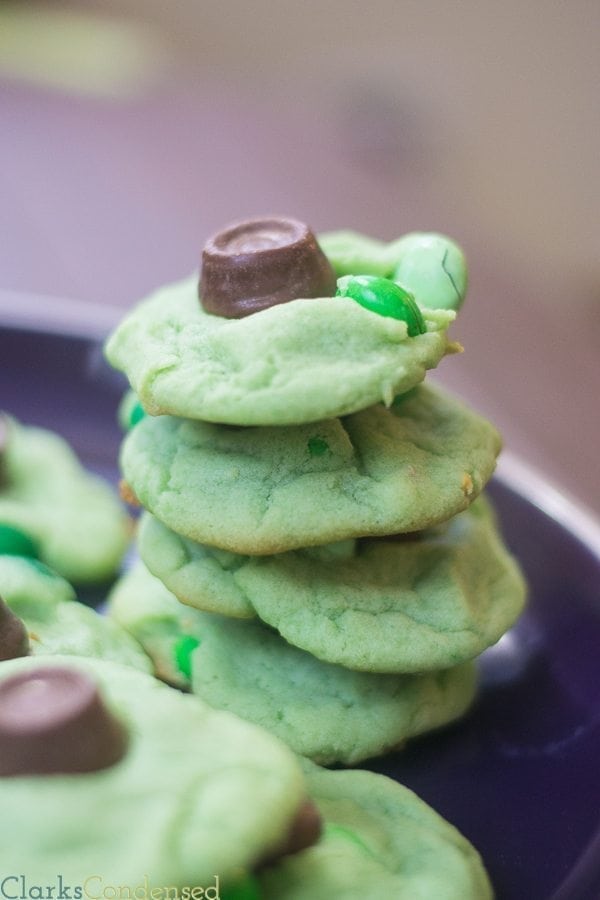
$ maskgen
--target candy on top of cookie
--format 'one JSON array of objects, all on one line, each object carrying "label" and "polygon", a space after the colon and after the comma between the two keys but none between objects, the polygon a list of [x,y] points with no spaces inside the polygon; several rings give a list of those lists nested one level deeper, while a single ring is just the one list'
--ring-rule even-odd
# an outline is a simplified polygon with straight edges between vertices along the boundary
[{"label": "candy on top of cookie", "polygon": [[308,226],[296,219],[277,217],[268,217],[235,223],[211,237],[203,249],[199,293],[200,301],[207,312],[230,318],[241,318],[272,306],[299,298],[330,296],[335,290],[335,273]]},{"label": "candy on top of cookie", "polygon": [[41,667],[15,675],[0,683],[0,777],[98,772],[115,764],[125,755],[128,741],[127,732],[123,724],[105,704],[93,680],[82,671],[65,667]]},{"label": "candy on top of cookie", "polygon": [[[199,285],[196,276],[163,288],[133,309],[110,337],[105,350],[110,363],[126,374],[145,411],[233,425],[294,425],[350,414],[381,401],[390,406],[395,396],[411,390],[445,355],[461,348],[445,334],[466,291],[466,269],[461,251],[447,238],[432,236],[387,245],[358,236],[328,236],[318,241],[307,226],[292,219],[271,217],[234,224],[211,238],[204,249]],[[384,302],[369,303],[364,289],[357,298],[336,278],[348,275],[386,279]],[[425,274],[432,267],[431,288]]]}]

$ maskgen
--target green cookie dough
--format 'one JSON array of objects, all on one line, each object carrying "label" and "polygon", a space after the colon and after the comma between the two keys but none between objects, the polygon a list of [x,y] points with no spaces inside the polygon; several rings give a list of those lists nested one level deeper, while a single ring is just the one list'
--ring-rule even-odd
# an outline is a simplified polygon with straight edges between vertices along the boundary
[{"label": "green cookie dough", "polygon": [[491,900],[493,892],[479,854],[457,830],[408,789],[384,776],[364,771],[329,771],[305,764],[309,792],[322,816],[324,825],[321,841],[296,856],[284,859],[260,875],[261,900],[385,900]]},{"label": "green cookie dough", "polygon": [[470,505],[492,474],[502,441],[493,426],[451,397],[424,385],[418,387],[387,410],[380,404],[346,418],[287,428],[235,428],[166,417],[145,417],[125,438],[121,458],[124,476],[142,505],[169,527],[192,540],[251,555],[270,554],[354,537],[420,530],[449,518]]},{"label": "green cookie dough", "polygon": [[[195,611],[195,618],[187,630],[200,642],[191,654],[192,689],[214,708],[226,709],[273,732],[300,754],[323,764],[338,762],[352,764],[397,747],[407,739],[442,726],[465,713],[475,695],[475,670],[471,664],[422,675],[395,675],[358,672],[323,662],[287,643],[271,629],[256,621],[241,621]],[[148,634],[158,616],[159,603],[175,626],[177,621],[173,595],[139,563],[140,569],[134,576],[128,575],[119,589],[119,622],[135,621],[135,633],[145,647],[144,631]],[[143,595],[153,597],[149,622],[144,622]],[[132,612],[127,616],[122,611],[127,604]]]},{"label": "green cookie dough", "polygon": [[0,488],[0,523],[16,527],[32,538],[39,550],[41,560],[69,580],[76,583],[101,581],[111,576],[117,569],[124,553],[130,536],[129,522],[118,499],[109,486],[83,469],[73,452],[62,438],[46,430],[23,426],[9,419],[10,436],[2,458],[6,476]]},{"label": "green cookie dough", "polygon": [[134,565],[115,585],[109,596],[108,615],[139,642],[153,662],[156,675],[165,681],[183,689],[190,688],[190,675],[177,665],[177,653],[186,637],[194,638],[201,630],[203,619],[198,611],[180,603],[174,595],[168,592],[159,580],[150,576],[142,565]]},{"label": "green cookie dough", "polygon": [[324,660],[358,670],[378,672],[417,672],[449,667],[473,658],[504,635],[523,609],[526,588],[519,568],[502,543],[488,503],[482,496],[465,511],[442,526],[408,540],[358,540],[266,557],[241,556],[187,540],[146,514],[140,527],[138,549],[147,566],[180,600],[197,608],[237,617],[258,616],[291,643]]},{"label": "green cookie dough", "polygon": [[56,885],[58,872],[65,884],[84,886],[88,878],[90,891],[125,884],[133,891],[146,877],[154,887],[214,885],[217,874],[222,889],[242,878],[287,832],[306,794],[302,772],[290,751],[271,736],[231,715],[213,710],[196,698],[179,693],[149,676],[118,664],[72,657],[50,657],[44,660],[25,658],[1,663],[0,681],[17,674],[55,665],[83,671],[96,681],[109,708],[128,727],[129,743],[125,756],[110,768],[86,774],[0,776],[0,804],[9,814],[0,817],[0,843],[3,859],[10,863],[9,872],[23,875],[30,884]]},{"label": "green cookie dough", "polygon": [[127,375],[145,410],[152,415],[169,414],[192,419],[238,425],[294,425],[352,413],[381,401],[389,405],[395,396],[405,392],[423,380],[427,369],[435,367],[446,353],[457,348],[446,339],[446,329],[455,316],[452,311],[423,309],[428,332],[409,338],[405,322],[371,313],[349,298],[336,297],[294,300],[236,320],[205,313],[197,297],[197,278],[191,278],[162,289],[137,307],[119,326],[105,346],[109,362]]},{"label": "green cookie dough", "polygon": [[369,274],[394,280],[413,295],[419,305],[425,308],[458,310],[464,301],[468,284],[467,264],[462,251],[455,242],[441,234],[416,232],[407,234],[390,243],[381,242],[351,231],[342,231],[321,235],[319,241],[338,276]]},{"label": "green cookie dough", "polygon": [[73,590],[66,580],[36,560],[0,554],[0,596],[24,623],[29,635],[31,655],[63,654],[104,659],[124,664],[151,673],[153,668],[150,660],[137,641],[115,622],[76,601]]}]

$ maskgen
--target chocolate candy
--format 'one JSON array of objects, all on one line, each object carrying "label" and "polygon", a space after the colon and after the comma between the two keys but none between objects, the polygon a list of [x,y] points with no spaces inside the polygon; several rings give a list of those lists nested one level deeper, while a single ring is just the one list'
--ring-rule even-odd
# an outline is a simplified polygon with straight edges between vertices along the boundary
[{"label": "chocolate candy", "polygon": [[127,737],[125,728],[105,705],[93,681],[80,671],[60,666],[41,667],[9,678],[0,684],[0,777],[46,774],[67,774],[93,772],[107,768],[118,762],[126,753]]},{"label": "chocolate candy", "polygon": [[336,277],[331,265],[318,244],[314,235],[306,225],[294,219],[273,217],[249,220],[234,224],[210,238],[203,249],[199,295],[203,308],[208,312],[225,318],[240,318],[278,304],[285,303],[295,299],[333,296],[336,285]]},{"label": "chocolate candy", "polygon": [[395,318],[406,322],[408,335],[412,337],[426,333],[427,329],[423,316],[413,296],[391,280],[371,275],[349,275],[338,279],[336,296],[349,297],[367,309],[382,316]]},{"label": "chocolate candy", "polygon": [[29,639],[27,630],[21,619],[17,617],[3,599],[0,597],[0,661],[20,657],[27,656],[29,652]]},{"label": "chocolate candy", "polygon": [[5,554],[35,558],[39,557],[39,551],[36,543],[29,535],[14,526],[0,522],[0,553]]},{"label": "chocolate candy", "polygon": [[261,865],[271,865],[279,859],[285,856],[297,853],[313,845],[319,840],[322,830],[322,818],[314,802],[307,799],[299,809],[286,836],[280,844],[266,857],[261,860]]}]

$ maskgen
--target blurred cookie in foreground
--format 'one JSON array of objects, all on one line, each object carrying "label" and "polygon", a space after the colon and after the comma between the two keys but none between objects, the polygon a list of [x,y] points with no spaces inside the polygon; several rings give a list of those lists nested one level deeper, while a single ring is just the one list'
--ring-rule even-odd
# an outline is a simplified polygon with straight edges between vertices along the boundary
[{"label": "blurred cookie in foreground", "polygon": [[349,900],[382,900],[386,898],[441,900],[491,900],[493,891],[478,852],[458,831],[408,789],[384,776],[364,771],[328,771],[305,762],[304,766],[311,795],[315,801],[323,819],[322,837],[316,844],[295,857],[289,857],[260,874],[261,900],[329,900],[334,897]]},{"label": "blurred cookie in foreground", "polygon": [[[0,554],[0,612],[9,613],[20,623],[27,637],[27,651],[19,655],[70,655],[102,659],[125,664],[150,674],[153,670],[152,663],[138,642],[115,622],[78,602],[74,590],[65,579],[37,560],[26,557]],[[2,640],[3,626],[0,620],[0,643]]]},{"label": "blurred cookie in foreground", "polygon": [[3,437],[0,453],[0,553],[22,554],[37,558],[74,583],[91,583],[104,581],[117,571],[130,537],[130,523],[116,495],[110,486],[96,476],[84,470],[71,449],[61,437],[45,429],[25,426],[1,414],[0,419]]},{"label": "blurred cookie in foreground", "polygon": [[307,793],[303,775],[292,753],[273,737],[229,714],[214,711],[200,701],[174,691],[150,676],[114,663],[70,657],[19,658],[0,664],[0,803],[10,814],[0,819],[0,839],[4,859],[10,859],[12,869],[33,884],[53,884],[59,871],[65,884],[81,885],[93,875],[108,884],[136,886],[145,874],[154,885],[190,886],[215,884],[215,875],[224,891],[242,884],[265,859],[301,849],[319,836],[319,818],[314,814],[312,831],[305,826]]}]

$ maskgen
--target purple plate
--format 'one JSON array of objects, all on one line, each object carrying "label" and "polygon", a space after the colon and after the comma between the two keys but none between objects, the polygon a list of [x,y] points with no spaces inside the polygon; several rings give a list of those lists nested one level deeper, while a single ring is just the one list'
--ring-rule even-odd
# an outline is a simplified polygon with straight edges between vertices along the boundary
[{"label": "purple plate", "polygon": [[[373,761],[369,768],[386,773],[408,785],[466,835],[481,852],[500,900],[599,900],[600,889],[600,529],[596,522],[519,462],[508,459],[491,487],[508,543],[521,562],[530,583],[530,605],[517,626],[481,658],[482,688],[477,706],[464,721],[433,736],[415,741],[404,751]],[[53,327],[40,330],[27,322],[22,302],[8,316],[9,295],[0,295],[6,327],[0,327],[0,406],[26,422],[49,427],[66,436],[88,466],[117,481],[116,459],[121,436],[115,420],[115,409],[125,383],[103,363],[99,340],[114,313],[104,309],[98,317],[67,304],[68,330],[53,316]]]}]

